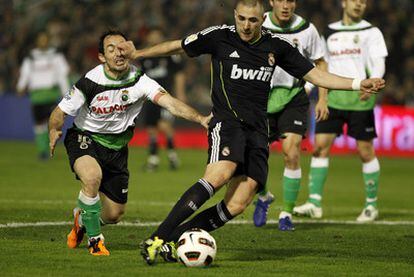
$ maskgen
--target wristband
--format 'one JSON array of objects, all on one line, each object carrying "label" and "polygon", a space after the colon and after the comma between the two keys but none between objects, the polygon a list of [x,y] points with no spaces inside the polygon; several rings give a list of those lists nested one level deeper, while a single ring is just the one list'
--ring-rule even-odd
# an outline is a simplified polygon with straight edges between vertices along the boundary
[{"label": "wristband", "polygon": [[357,78],[355,78],[354,80],[353,78],[352,85],[352,90],[357,90],[358,92],[361,88],[361,84],[362,80]]}]

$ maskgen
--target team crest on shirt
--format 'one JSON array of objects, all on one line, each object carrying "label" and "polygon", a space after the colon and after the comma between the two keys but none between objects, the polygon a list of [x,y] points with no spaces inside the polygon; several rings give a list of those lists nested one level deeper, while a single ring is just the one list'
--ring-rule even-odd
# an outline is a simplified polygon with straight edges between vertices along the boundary
[{"label": "team crest on shirt", "polygon": [[230,150],[228,146],[225,146],[222,151],[222,155],[226,157],[230,155]]},{"label": "team crest on shirt", "polygon": [[270,66],[274,66],[275,64],[275,58],[273,53],[269,53],[268,56],[268,63]]},{"label": "team crest on shirt", "polygon": [[358,44],[360,40],[359,36],[360,35],[356,34],[353,39],[353,42],[356,44]]},{"label": "team crest on shirt", "polygon": [[296,38],[295,37],[292,41],[292,42],[296,48],[297,47],[299,46],[299,40]]},{"label": "team crest on shirt", "polygon": [[124,90],[120,93],[122,94],[121,96],[121,100],[124,102],[128,101],[129,97],[128,92],[127,90]]},{"label": "team crest on shirt", "polygon": [[184,44],[185,45],[186,45],[196,40],[197,40],[198,36],[197,34],[193,34],[189,36],[185,39]]}]

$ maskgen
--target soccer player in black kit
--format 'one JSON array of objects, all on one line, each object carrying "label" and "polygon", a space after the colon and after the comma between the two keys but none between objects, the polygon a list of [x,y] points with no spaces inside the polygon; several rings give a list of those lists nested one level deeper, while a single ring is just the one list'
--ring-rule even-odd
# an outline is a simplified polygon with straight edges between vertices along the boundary
[{"label": "soccer player in black kit", "polygon": [[[256,193],[265,183],[267,178],[269,149],[268,142],[267,103],[271,77],[275,66],[279,66],[298,79],[303,79],[320,87],[350,90],[352,88],[361,90],[361,98],[384,87],[384,79],[369,79],[363,80],[344,78],[319,70],[306,60],[292,44],[285,40],[262,30],[264,8],[261,0],[237,0],[234,12],[235,26],[214,26],[180,40],[165,42],[147,49],[136,50],[131,41],[119,46],[123,54],[130,58],[150,57],[164,55],[170,55],[184,52],[191,57],[207,54],[211,54],[212,70],[212,111],[213,117],[210,122],[208,137],[209,145],[207,166],[204,175],[181,196],[166,218],[149,238],[142,243],[141,253],[145,261],[150,265],[154,264],[159,253],[167,261],[174,260],[174,243],[184,231],[193,228],[200,228],[210,232],[222,226],[227,222],[243,212],[251,202]],[[224,199],[215,205],[201,212],[188,221],[184,222],[225,184],[228,184]]]}]

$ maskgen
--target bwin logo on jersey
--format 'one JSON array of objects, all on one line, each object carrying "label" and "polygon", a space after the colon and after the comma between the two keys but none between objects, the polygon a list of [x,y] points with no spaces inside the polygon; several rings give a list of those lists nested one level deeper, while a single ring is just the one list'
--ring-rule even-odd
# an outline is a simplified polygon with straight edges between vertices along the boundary
[{"label": "bwin logo on jersey", "polygon": [[234,64],[232,68],[231,75],[231,79],[239,79],[241,78],[245,80],[257,80],[266,82],[270,81],[271,77],[272,77],[273,69],[272,67],[261,67],[260,70],[249,69],[245,69],[239,68],[237,64]]}]

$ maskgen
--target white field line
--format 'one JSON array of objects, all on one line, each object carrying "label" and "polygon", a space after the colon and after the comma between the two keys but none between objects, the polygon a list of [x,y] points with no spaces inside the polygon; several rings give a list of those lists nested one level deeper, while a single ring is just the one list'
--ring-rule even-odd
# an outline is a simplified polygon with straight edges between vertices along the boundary
[{"label": "white field line", "polygon": [[[30,223],[20,222],[15,222],[0,224],[0,229],[9,228],[35,227],[58,226],[65,226],[73,224],[69,221],[59,221],[55,222],[34,222]],[[368,225],[354,221],[348,220],[308,220],[295,220],[294,223],[305,224],[318,224],[341,225]],[[141,227],[146,227],[157,226],[162,222],[132,222],[122,221],[115,226]],[[376,221],[369,224],[376,225],[414,225],[414,221]],[[227,224],[242,225],[253,225],[253,222],[249,220],[235,220],[230,222]],[[268,220],[266,224],[270,224],[274,225],[279,222],[276,220]]]},{"label": "white field line", "polygon": [[[58,205],[67,204],[75,206],[77,202],[76,200],[53,200],[49,199],[41,200],[19,199],[0,199],[0,204],[4,203],[5,204],[19,204],[42,205],[46,204],[51,205]],[[142,206],[163,206],[172,207],[176,202],[160,201],[153,201],[141,200],[139,201],[128,201],[127,204],[128,206],[132,205],[133,206],[137,205]],[[380,208],[380,212],[386,212],[402,214],[414,215],[414,210],[401,209],[385,208]],[[335,206],[331,206],[326,210],[339,211],[360,212],[361,208]],[[275,210],[279,210],[283,207],[279,205],[271,205],[271,209]]]}]

